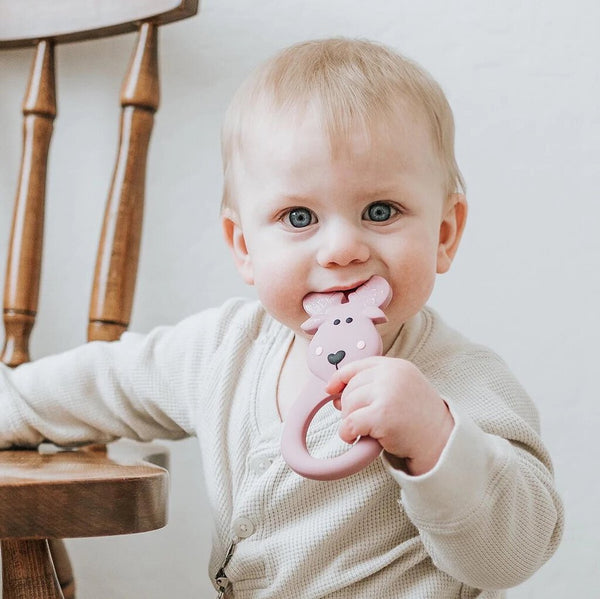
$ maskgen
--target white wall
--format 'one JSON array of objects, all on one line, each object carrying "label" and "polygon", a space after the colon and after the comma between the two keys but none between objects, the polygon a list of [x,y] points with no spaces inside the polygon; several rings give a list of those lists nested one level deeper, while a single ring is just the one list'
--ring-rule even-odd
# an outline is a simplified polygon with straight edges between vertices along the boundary
[{"label": "white wall", "polygon": [[[598,459],[599,398],[592,369],[599,356],[600,243],[597,232],[600,215],[600,41],[600,4],[595,0],[428,1],[396,0],[291,0],[285,1],[205,0],[199,17],[162,30],[162,107],[157,117],[150,155],[144,244],[133,329],[145,331],[157,323],[170,323],[236,293],[252,293],[239,282],[222,243],[217,218],[221,181],[218,142],[220,120],[231,93],[254,65],[281,47],[303,39],[335,35],[358,36],[388,43],[423,64],[443,85],[456,114],[458,158],[467,181],[471,211],[463,246],[451,273],[441,278],[432,302],[450,322],[503,355],[539,403],[544,437],[554,456],[557,482],[567,505],[567,530],[560,551],[533,579],[509,594],[513,599],[587,597],[596,592],[600,527]],[[89,275],[117,140],[118,91],[133,39],[132,35],[58,48],[59,112],[51,153],[43,294],[33,346],[36,357],[84,341]],[[193,440],[173,445],[171,524],[163,531],[131,537],[71,542],[82,599],[106,597],[211,597],[212,589],[205,573],[210,532]],[[4,259],[21,142],[18,113],[31,58],[30,50],[14,50],[0,55],[0,261]],[[49,279],[59,269],[58,283]]]}]

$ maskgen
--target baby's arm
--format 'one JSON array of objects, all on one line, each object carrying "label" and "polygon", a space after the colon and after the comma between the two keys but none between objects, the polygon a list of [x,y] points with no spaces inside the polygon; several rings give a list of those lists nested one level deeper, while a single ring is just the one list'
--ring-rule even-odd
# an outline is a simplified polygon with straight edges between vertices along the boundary
[{"label": "baby's arm", "polygon": [[127,333],[117,342],[93,342],[67,352],[25,364],[13,370],[0,365],[0,447],[5,448],[13,445],[34,446],[46,439],[61,445],[74,445],[90,442],[105,442],[122,437],[145,441],[157,438],[181,438],[193,433],[195,387],[201,378],[201,372],[211,352],[206,347],[210,338],[210,312],[186,320],[174,327],[159,327],[146,336]]},{"label": "baby's arm", "polygon": [[[403,507],[417,528],[434,563],[442,570],[470,586],[486,589],[509,588],[528,578],[552,555],[560,539],[563,521],[562,505],[554,488],[550,460],[537,434],[537,415],[531,402],[500,360],[490,353],[483,353],[482,360],[469,356],[436,366],[436,372],[451,373],[440,377],[432,371],[435,388],[414,365],[392,358],[373,358],[341,369],[331,382],[328,391],[336,392],[348,381],[341,403],[346,419],[341,431],[347,441],[359,434],[375,435],[389,453],[404,460],[388,457],[389,470],[401,485]],[[444,412],[449,409],[452,420],[449,430]],[[433,452],[428,452],[425,445],[432,441]],[[426,460],[438,455],[429,468]],[[400,399],[395,392],[409,395]]]},{"label": "baby's arm", "polygon": [[408,516],[418,529],[424,544],[436,565],[442,570],[473,587],[487,589],[505,589],[519,584],[534,574],[551,556],[558,546],[563,529],[563,512],[561,502],[555,489],[547,455],[540,454],[520,441],[510,442],[498,435],[485,432],[466,415],[454,410],[455,428],[439,463],[430,473],[420,477],[410,477],[399,471],[392,472],[402,487],[402,501]]}]

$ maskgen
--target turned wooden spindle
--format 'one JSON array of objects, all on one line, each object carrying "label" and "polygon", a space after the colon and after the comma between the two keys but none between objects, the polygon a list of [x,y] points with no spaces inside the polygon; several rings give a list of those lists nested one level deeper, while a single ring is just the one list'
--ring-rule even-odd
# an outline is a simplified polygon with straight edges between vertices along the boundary
[{"label": "turned wooden spindle", "polygon": [[[44,225],[46,178],[49,148],[53,130],[53,122],[57,114],[55,83],[54,47],[51,41],[43,40],[37,44],[28,85],[23,104],[23,149],[9,245],[4,294],[4,311],[5,340],[1,360],[7,365],[14,367],[30,360],[29,339],[37,314],[41,269]],[[68,598],[74,596],[74,585],[71,567],[62,541],[51,541],[52,548],[59,557],[60,584],[57,579],[48,540],[3,540],[1,544],[4,598],[34,597],[39,598]],[[28,594],[26,584],[33,584],[32,594]],[[65,596],[60,590],[63,583],[67,591]]]},{"label": "turned wooden spindle", "polygon": [[28,87],[23,104],[23,150],[10,239],[4,293],[4,311],[5,341],[1,359],[6,365],[15,366],[29,360],[29,338],[37,313],[42,252],[46,179],[48,153],[56,112],[54,58],[53,42],[43,40],[38,43],[33,63]]},{"label": "turned wooden spindle", "polygon": [[143,214],[147,153],[155,114],[159,104],[157,29],[153,24],[145,23],[141,25],[138,42],[132,57],[121,91],[121,115],[119,148],[105,213],[96,265],[89,317],[88,340],[116,340],[127,329],[131,314],[137,272]]}]

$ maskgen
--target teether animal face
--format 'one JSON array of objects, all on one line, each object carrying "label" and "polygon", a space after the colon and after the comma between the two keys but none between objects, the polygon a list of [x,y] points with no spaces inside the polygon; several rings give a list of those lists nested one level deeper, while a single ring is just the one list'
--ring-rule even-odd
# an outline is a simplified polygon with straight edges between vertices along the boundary
[{"label": "teether animal face", "polygon": [[326,294],[310,293],[303,302],[304,308],[311,317],[302,325],[303,330],[315,334],[309,346],[308,365],[312,373],[327,382],[335,370],[354,360],[382,354],[382,341],[374,325],[387,320],[381,308],[386,307],[391,298],[391,289],[386,280],[378,276],[374,276],[366,283],[347,296],[341,292]]}]

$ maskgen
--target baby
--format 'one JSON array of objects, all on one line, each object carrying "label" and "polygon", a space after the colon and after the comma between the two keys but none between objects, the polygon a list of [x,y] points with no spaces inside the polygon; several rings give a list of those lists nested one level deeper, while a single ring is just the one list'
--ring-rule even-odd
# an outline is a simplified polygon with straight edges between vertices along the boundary
[{"label": "baby", "polygon": [[[137,439],[197,437],[215,527],[210,572],[224,596],[244,598],[496,598],[534,573],[555,552],[562,530],[562,506],[553,485],[550,459],[540,439],[536,408],[502,361],[489,350],[466,340],[426,306],[437,274],[448,272],[459,245],[467,214],[463,183],[454,155],[453,115],[441,89],[420,67],[379,44],[335,38],[299,44],[281,52],[252,75],[235,96],[226,116],[223,132],[224,188],[222,219],[224,234],[242,278],[257,289],[259,301],[236,299],[144,336],[127,332],[117,343],[97,342],[0,373],[0,446],[35,445],[46,439],[65,445],[127,437]],[[302,302],[309,293],[351,292],[376,275],[387,279],[392,291],[385,324],[378,325],[385,354],[341,365],[326,386],[329,393],[341,393],[336,408],[320,410],[307,436],[310,452],[324,459],[338,454],[358,436],[368,435],[380,441],[383,456],[356,475],[330,482],[303,479],[282,460],[279,442],[285,417],[309,374],[305,356],[310,339],[300,326],[307,318]]]}]

